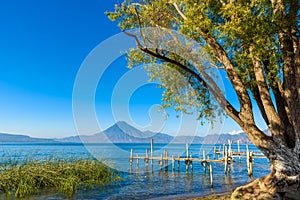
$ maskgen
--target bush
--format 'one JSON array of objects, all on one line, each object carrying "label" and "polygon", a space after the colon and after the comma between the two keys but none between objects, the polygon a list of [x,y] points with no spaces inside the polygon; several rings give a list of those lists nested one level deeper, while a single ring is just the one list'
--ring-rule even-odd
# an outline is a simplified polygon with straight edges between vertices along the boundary
[{"label": "bush", "polygon": [[90,158],[77,160],[73,159],[64,160],[52,158],[46,161],[36,161],[34,160],[16,164],[6,164],[1,167],[0,176],[0,191],[10,194],[14,193],[15,197],[25,197],[36,193],[41,189],[48,189],[52,188],[66,195],[70,196],[75,193],[79,189],[86,189],[93,186],[107,184],[115,181],[119,179],[119,177],[115,171],[108,167],[102,162]]}]

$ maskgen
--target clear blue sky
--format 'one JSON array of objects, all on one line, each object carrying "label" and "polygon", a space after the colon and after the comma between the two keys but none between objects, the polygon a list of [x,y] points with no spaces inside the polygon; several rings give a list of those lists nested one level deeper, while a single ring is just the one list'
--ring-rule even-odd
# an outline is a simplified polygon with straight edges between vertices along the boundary
[{"label": "clear blue sky", "polygon": [[[104,0],[2,0],[0,4],[0,47],[0,132],[25,134],[36,137],[62,137],[76,134],[72,111],[72,97],[73,85],[78,71],[85,58],[97,45],[111,36],[120,33],[120,29],[103,14],[108,10],[113,10],[114,4],[121,1]],[[105,77],[100,81],[99,86],[104,93],[96,96],[96,106],[101,127],[105,128],[116,122],[110,110],[112,90],[113,86],[127,70],[123,57],[113,63],[105,73]],[[161,91],[152,84],[139,88],[131,97],[129,107],[133,121],[140,126],[145,126],[149,121],[148,111],[151,106],[160,102]],[[164,131],[173,134],[178,130],[178,120],[173,116],[168,120]],[[227,118],[223,130],[225,132],[241,129],[231,120]],[[227,94],[232,95],[230,89]]]}]

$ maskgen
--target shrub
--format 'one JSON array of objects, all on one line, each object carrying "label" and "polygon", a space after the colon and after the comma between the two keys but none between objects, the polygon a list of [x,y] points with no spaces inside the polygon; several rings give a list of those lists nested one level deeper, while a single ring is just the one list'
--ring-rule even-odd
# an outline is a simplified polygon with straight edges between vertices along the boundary
[{"label": "shrub", "polygon": [[94,186],[107,184],[115,181],[119,179],[119,177],[115,171],[108,167],[102,162],[91,158],[85,159],[69,159],[65,160],[52,158],[45,161],[38,161],[34,160],[28,161],[24,161],[21,163],[7,164],[2,166],[0,172],[0,191],[10,194],[14,193],[15,197],[25,197],[36,193],[41,189],[48,189],[52,188],[66,195],[70,196],[75,193],[79,189],[85,189]]}]

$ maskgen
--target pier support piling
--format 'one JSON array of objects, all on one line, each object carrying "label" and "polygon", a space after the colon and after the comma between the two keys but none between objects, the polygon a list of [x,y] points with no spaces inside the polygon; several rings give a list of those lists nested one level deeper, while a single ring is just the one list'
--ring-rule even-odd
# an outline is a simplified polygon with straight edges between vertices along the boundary
[{"label": "pier support piling", "polygon": [[228,154],[227,147],[228,146],[224,145],[224,174],[227,174],[227,170],[228,160]]},{"label": "pier support piling", "polygon": [[[154,148],[153,143],[153,139],[151,139],[150,142],[150,157],[153,158]],[[151,159],[151,163],[153,166],[153,159]]]},{"label": "pier support piling", "polygon": [[178,168],[178,173],[180,170],[180,155],[178,153],[178,166],[177,164]]},{"label": "pier support piling", "polygon": [[247,161],[247,167],[248,175],[252,180],[253,178],[253,152],[249,152],[248,148],[247,151],[247,159],[246,157]]},{"label": "pier support piling", "polygon": [[186,144],[186,156],[188,159],[189,155],[189,146],[190,145]]},{"label": "pier support piling", "polygon": [[209,168],[210,182],[210,187],[213,188],[213,170],[212,165],[213,164],[209,163]]},{"label": "pier support piling", "polygon": [[238,147],[237,146],[238,149],[238,154],[239,152],[238,156],[239,155],[238,157],[240,163],[240,157],[241,159],[240,155],[240,151],[241,153],[240,148],[240,141],[238,139],[237,143]]},{"label": "pier support piling", "polygon": [[216,146],[214,146],[214,159],[216,159]]},{"label": "pier support piling", "polygon": [[168,171],[168,153],[165,149],[164,151],[164,165],[165,171]]},{"label": "pier support piling", "polygon": [[174,155],[172,155],[172,172],[174,172],[175,168],[175,162]]},{"label": "pier support piling", "polygon": [[206,163],[207,165],[206,158],[206,152],[207,151],[203,150],[203,162],[202,162],[204,174],[206,174],[206,165],[207,167]]}]

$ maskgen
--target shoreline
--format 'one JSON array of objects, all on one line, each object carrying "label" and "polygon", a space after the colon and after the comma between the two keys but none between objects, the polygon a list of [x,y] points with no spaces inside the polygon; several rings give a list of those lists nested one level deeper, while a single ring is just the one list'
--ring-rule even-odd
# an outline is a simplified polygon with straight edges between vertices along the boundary
[{"label": "shoreline", "polygon": [[147,198],[147,200],[230,200],[231,194],[232,194],[232,190],[228,191],[222,191],[208,194],[204,194],[203,197],[201,194],[187,195],[189,194],[183,195],[179,195],[181,196],[175,195],[165,196],[163,195],[159,197],[151,198]]},{"label": "shoreline", "polygon": [[201,197],[189,199],[192,200],[230,200],[231,194],[231,192],[224,192],[226,193],[213,194]]},{"label": "shoreline", "polygon": [[209,194],[202,196],[198,196],[190,197],[192,196],[188,197],[184,197],[176,198],[176,200],[230,200],[230,199],[232,192],[233,191],[224,191],[222,192],[218,192]]}]

